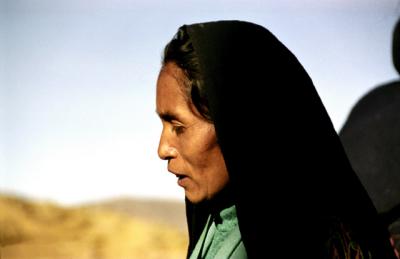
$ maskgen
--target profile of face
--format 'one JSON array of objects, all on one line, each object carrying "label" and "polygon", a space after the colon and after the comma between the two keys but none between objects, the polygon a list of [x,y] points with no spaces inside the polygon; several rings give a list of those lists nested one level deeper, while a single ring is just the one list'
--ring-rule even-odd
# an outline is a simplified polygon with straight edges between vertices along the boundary
[{"label": "profile of face", "polygon": [[184,78],[183,72],[178,66],[173,63],[167,63],[161,70],[158,78],[156,98],[156,110],[162,122],[163,126],[158,149],[158,154],[161,159],[168,161],[168,171],[176,175],[178,179],[178,185],[184,188],[187,199],[193,203],[198,203],[202,201],[211,199],[227,185],[229,178],[224,159],[217,141],[214,125],[202,117],[190,100],[185,94],[183,86]]}]

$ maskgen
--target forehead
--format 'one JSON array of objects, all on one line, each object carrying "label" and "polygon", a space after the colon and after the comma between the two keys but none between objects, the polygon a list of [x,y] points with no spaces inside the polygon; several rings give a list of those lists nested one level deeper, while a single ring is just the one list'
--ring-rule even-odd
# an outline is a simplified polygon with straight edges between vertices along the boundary
[{"label": "forehead", "polygon": [[162,67],[162,68],[159,74],[158,80],[157,83],[157,92],[172,92],[176,94],[180,94],[184,96],[184,90],[183,92],[184,86],[184,76],[183,72],[179,67],[172,63],[169,63]]},{"label": "forehead", "polygon": [[184,77],[183,72],[175,64],[169,63],[162,68],[159,75],[157,83],[156,106],[157,104],[156,110],[158,114],[172,113],[173,112],[175,113],[182,110],[189,109],[189,104],[188,99],[184,92],[184,85],[183,87]]}]

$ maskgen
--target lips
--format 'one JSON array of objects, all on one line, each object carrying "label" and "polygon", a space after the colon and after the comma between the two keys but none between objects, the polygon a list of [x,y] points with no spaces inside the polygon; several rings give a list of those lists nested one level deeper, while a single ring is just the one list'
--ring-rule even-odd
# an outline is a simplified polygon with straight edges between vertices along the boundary
[{"label": "lips", "polygon": [[175,175],[178,179],[177,183],[178,183],[179,186],[184,187],[186,182],[187,182],[188,178],[188,176],[184,174],[176,172],[172,170],[168,169],[168,171]]},{"label": "lips", "polygon": [[186,181],[187,183],[188,177],[183,175],[178,177],[178,181],[177,182],[179,186],[184,187],[186,186]]}]

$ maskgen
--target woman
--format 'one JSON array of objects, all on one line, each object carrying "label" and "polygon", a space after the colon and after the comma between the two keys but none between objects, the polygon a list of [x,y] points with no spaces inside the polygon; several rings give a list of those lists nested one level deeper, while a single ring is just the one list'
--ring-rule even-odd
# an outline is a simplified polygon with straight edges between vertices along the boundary
[{"label": "woman", "polygon": [[350,166],[335,132],[310,78],[292,53],[265,28],[251,23],[236,21],[220,21],[182,26],[165,49],[163,63],[157,83],[156,109],[163,123],[163,127],[158,151],[160,158],[168,161],[168,170],[178,177],[178,184],[185,189],[190,242],[188,250],[188,258],[268,258],[272,257],[291,258],[394,258],[388,240],[388,234],[378,221],[375,209]]}]

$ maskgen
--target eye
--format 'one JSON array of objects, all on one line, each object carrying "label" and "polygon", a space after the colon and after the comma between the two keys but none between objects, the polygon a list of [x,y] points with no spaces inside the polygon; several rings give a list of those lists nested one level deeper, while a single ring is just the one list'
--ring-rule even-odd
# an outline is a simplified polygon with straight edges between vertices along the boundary
[{"label": "eye", "polygon": [[172,131],[176,133],[178,135],[183,133],[185,129],[185,127],[181,125],[172,125]]}]

